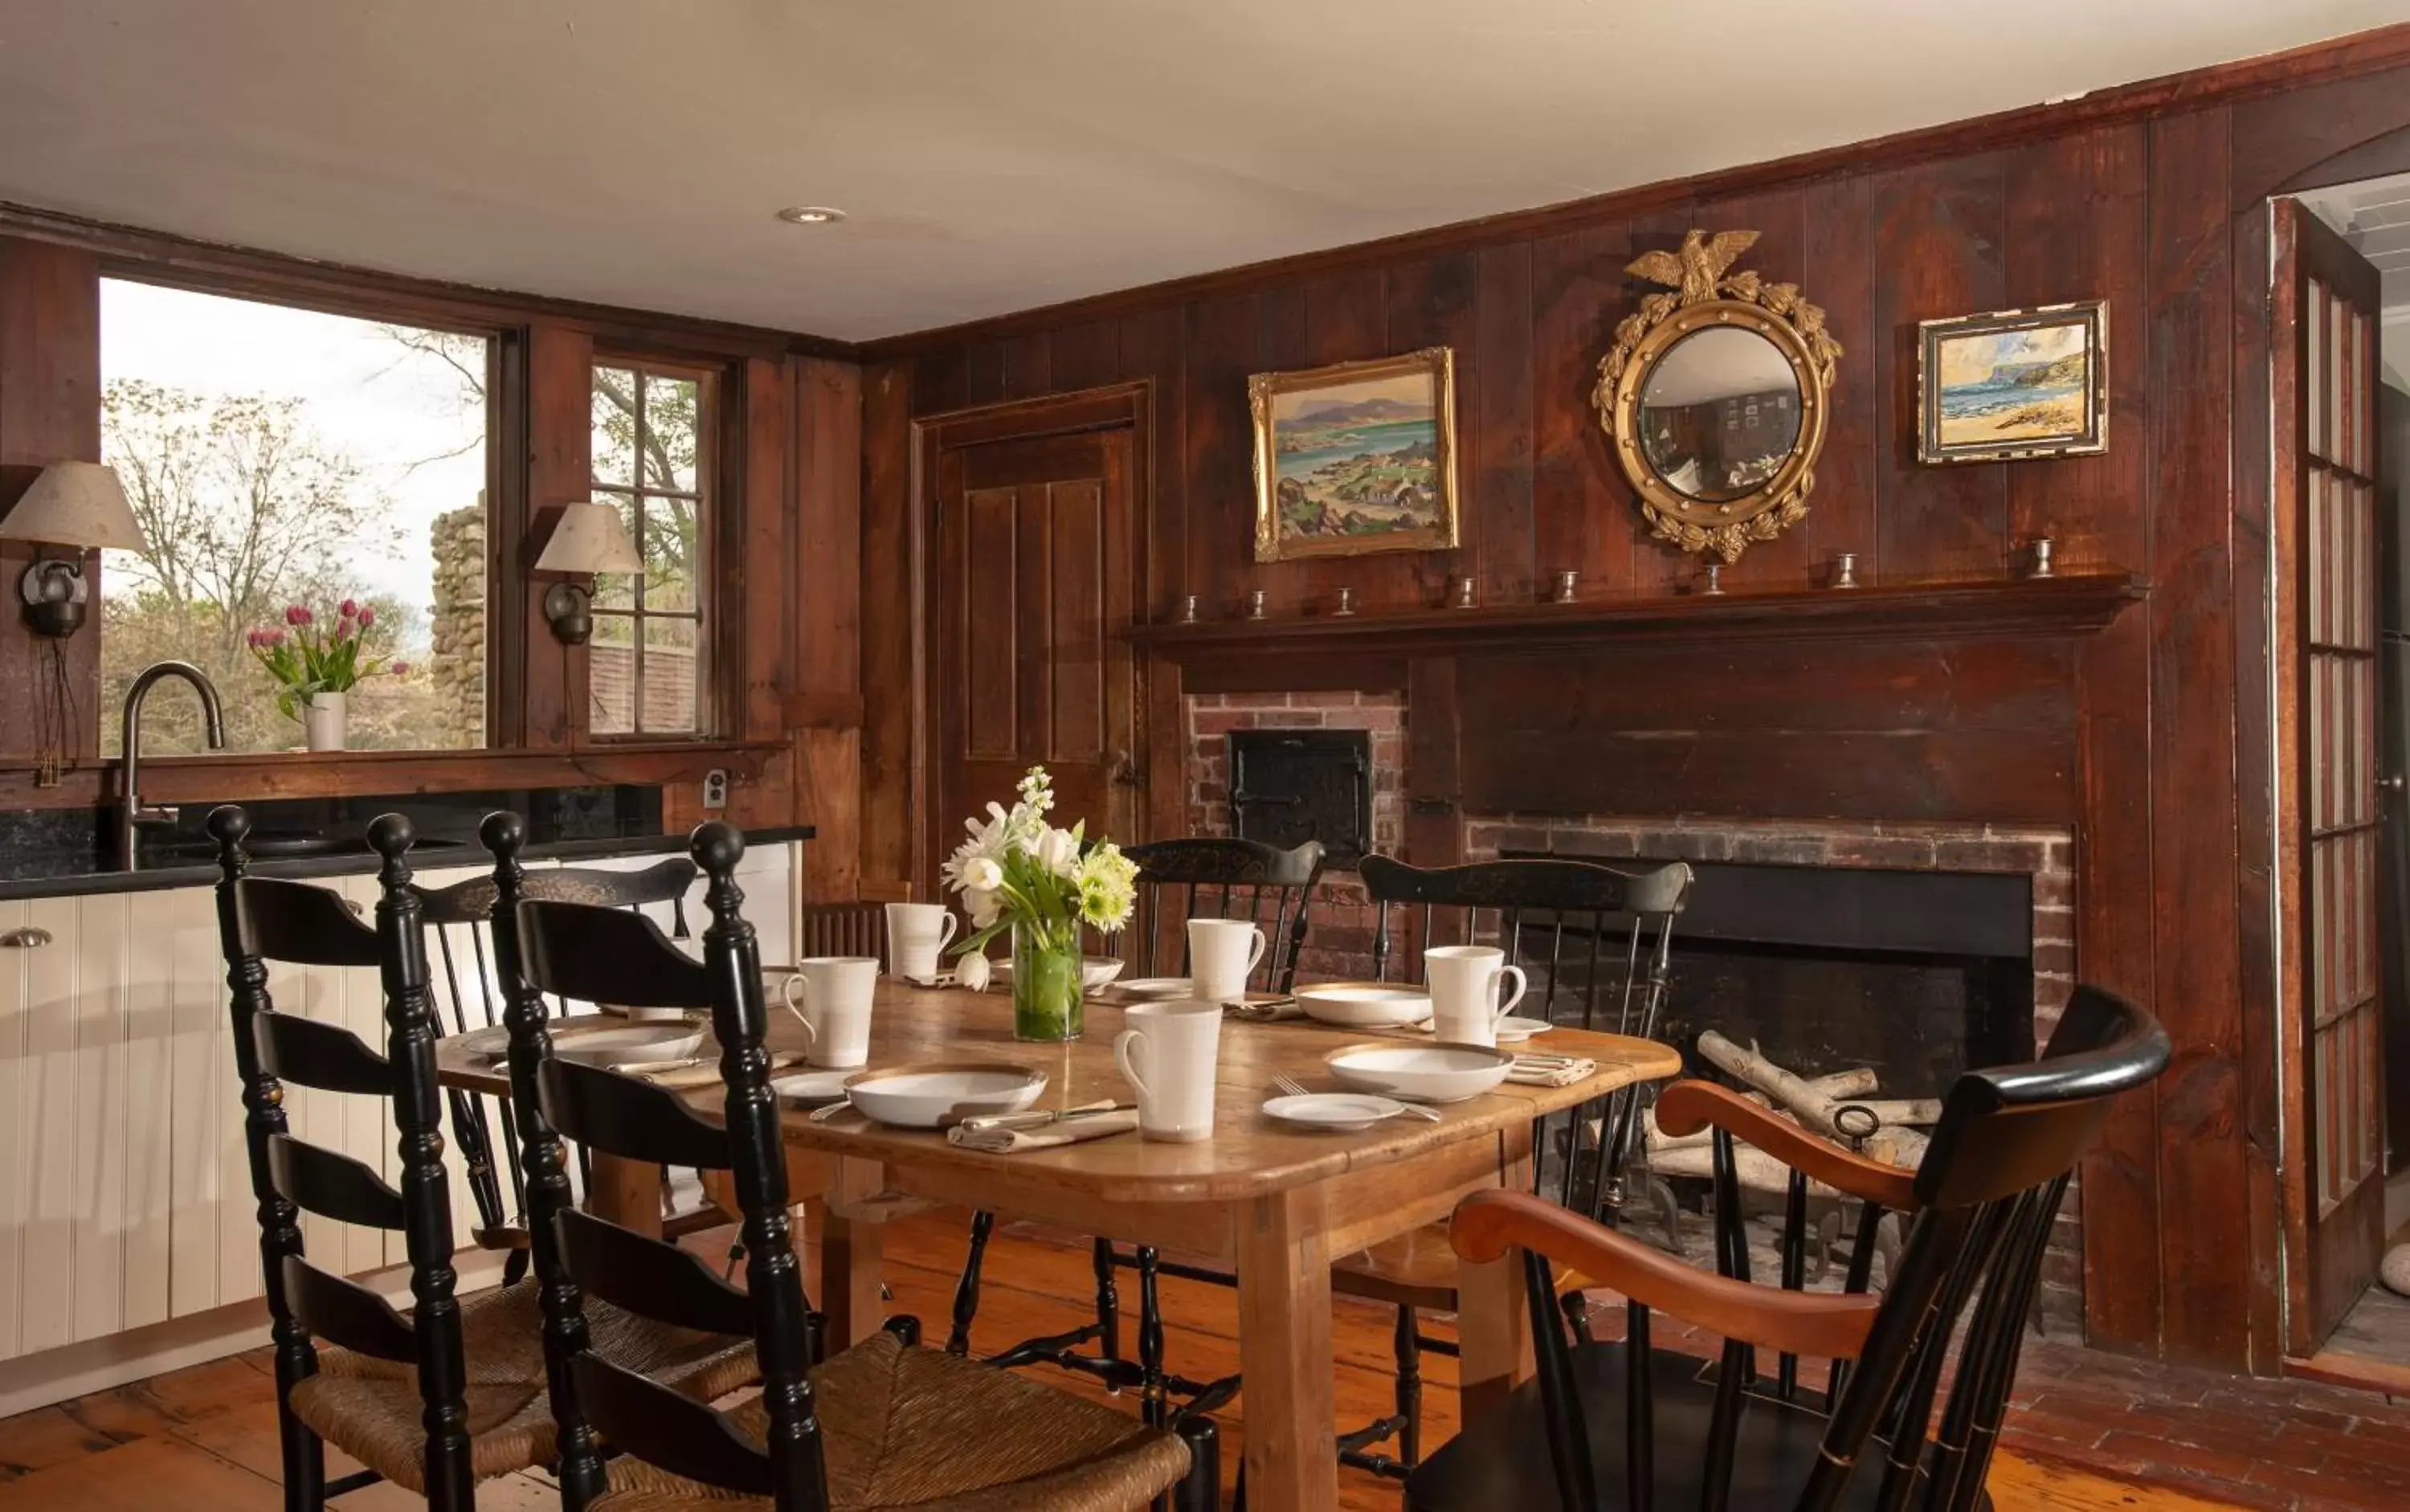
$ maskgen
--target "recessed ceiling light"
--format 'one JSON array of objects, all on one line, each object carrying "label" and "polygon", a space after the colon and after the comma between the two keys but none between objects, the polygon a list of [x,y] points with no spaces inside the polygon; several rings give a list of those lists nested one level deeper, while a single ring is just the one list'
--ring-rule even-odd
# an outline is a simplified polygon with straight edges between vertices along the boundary
[{"label": "recessed ceiling light", "polygon": [[845,211],[824,206],[796,206],[779,210],[776,213],[778,219],[797,225],[815,225],[837,223],[847,218]]}]

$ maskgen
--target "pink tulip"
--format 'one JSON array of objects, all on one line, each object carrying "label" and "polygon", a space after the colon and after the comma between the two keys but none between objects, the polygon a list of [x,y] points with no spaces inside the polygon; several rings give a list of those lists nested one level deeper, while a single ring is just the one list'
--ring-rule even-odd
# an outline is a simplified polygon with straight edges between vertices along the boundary
[{"label": "pink tulip", "polygon": [[310,609],[303,604],[289,605],[285,613],[286,625],[297,627],[311,624],[313,618]]},{"label": "pink tulip", "polygon": [[264,644],[270,647],[280,647],[284,644],[287,638],[286,632],[281,629],[270,628],[263,632]]},{"label": "pink tulip", "polygon": [[344,618],[357,618],[361,610],[356,601],[347,598],[339,604],[339,615]]},{"label": "pink tulip", "polygon": [[361,629],[365,630],[374,623],[374,612],[371,606],[363,605],[359,609],[357,617],[358,624]]},{"label": "pink tulip", "polygon": [[410,664],[405,662],[398,661],[391,663],[390,670],[395,676],[406,676],[410,670]]}]

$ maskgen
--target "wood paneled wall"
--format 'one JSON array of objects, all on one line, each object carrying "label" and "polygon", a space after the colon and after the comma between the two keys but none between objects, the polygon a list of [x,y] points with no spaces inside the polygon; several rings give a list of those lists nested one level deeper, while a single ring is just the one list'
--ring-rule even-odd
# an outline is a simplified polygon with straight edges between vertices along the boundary
[{"label": "wood paneled wall", "polygon": [[[1837,152],[1078,303],[865,349],[865,537],[904,555],[920,526],[910,458],[913,421],[954,410],[1132,380],[1152,385],[1143,604],[1163,619],[1188,592],[1223,617],[1259,586],[1276,617],[1319,610],[1347,585],[1365,614],[1436,604],[1451,575],[1477,576],[1488,601],[1532,600],[1558,569],[1577,568],[1585,594],[1665,595],[1687,585],[1698,564],[1648,540],[1588,399],[1611,328],[1642,292],[1622,266],[1694,226],[1763,232],[1744,265],[1803,285],[1845,349],[1808,519],[1725,573],[1733,590],[1804,584],[1844,550],[1878,583],[2000,575],[2035,534],[2055,536],[2062,565],[2133,568],[2151,583],[2147,603],[2087,641],[2013,651],[1948,643],[1764,656],[1605,655],[1545,671],[1421,657],[1407,668],[1416,761],[1536,807],[2053,820],[2079,833],[2079,971],[2153,1008],[2179,1046],[2167,1078],[2124,1101],[2083,1185],[2090,1324],[2103,1343],[2264,1372],[2278,1362],[2274,974],[2269,931],[2264,198],[2272,192],[2410,168],[2410,29]],[[1454,552],[1262,565],[1252,561],[1246,375],[1445,343],[1458,354],[1462,545]],[[2111,444],[2100,458],[1928,469],[1913,458],[1917,322],[1930,317],[2098,297],[2110,301]],[[909,876],[914,853],[918,608],[893,556],[865,565],[865,873]],[[1613,755],[1673,726],[1716,760],[1660,773]],[[1912,726],[1872,747],[1833,725],[1889,698]],[[1760,738],[1780,721],[1798,738],[1778,752]],[[1840,695],[1818,735],[1819,693]]]},{"label": "wood paneled wall", "polygon": [[[100,444],[99,311],[97,259],[81,249],[0,240],[0,514],[6,513],[49,463],[68,460],[98,460]],[[46,647],[23,630],[18,583],[36,555],[26,542],[0,541],[0,596],[5,596],[7,628],[0,632],[0,752],[30,752],[36,748],[38,699],[50,677]],[[63,646],[69,683],[80,709],[95,707],[99,691],[97,639],[86,633]],[[89,758],[98,751],[97,718],[80,722],[73,755]],[[87,582],[97,583],[97,551],[87,554]]]}]

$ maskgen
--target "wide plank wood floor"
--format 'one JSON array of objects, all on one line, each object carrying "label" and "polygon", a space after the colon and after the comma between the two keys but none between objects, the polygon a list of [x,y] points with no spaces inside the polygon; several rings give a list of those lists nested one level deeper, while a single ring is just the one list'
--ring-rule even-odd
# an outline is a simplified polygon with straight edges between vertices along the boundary
[{"label": "wide plank wood floor", "polygon": [[[0,1421],[0,1506],[10,1512],[157,1512],[160,1507],[271,1512],[279,1506],[272,1381],[262,1350]],[[1085,1254],[1058,1236],[1006,1228],[991,1249],[977,1340],[984,1349],[1075,1326],[1088,1316],[1090,1278]],[[2054,1459],[2002,1457],[1992,1488],[1999,1512],[2196,1512],[2237,1505],[2163,1487],[2138,1486]],[[919,1314],[933,1340],[942,1338],[965,1229],[960,1214],[936,1214],[901,1221],[889,1231],[888,1268],[896,1311]],[[1343,1430],[1379,1416],[1389,1404],[1389,1321],[1383,1310],[1341,1299],[1334,1330],[1338,1400]],[[1237,1369],[1234,1297],[1212,1286],[1167,1279],[1163,1284],[1172,1360],[1183,1373],[1204,1378]],[[1455,1360],[1434,1355],[1426,1360],[1426,1442],[1442,1443],[1456,1429]],[[479,1506],[504,1512],[558,1507],[557,1491],[539,1476],[486,1482]],[[1343,1469],[1341,1507],[1346,1512],[1391,1512],[1401,1505],[1395,1485]],[[388,1485],[354,1492],[335,1505],[346,1509],[404,1509],[424,1504]],[[1244,1397],[1226,1414],[1226,1479],[1244,1439]],[[1041,1367],[1038,1378],[1102,1400],[1101,1387]],[[1125,1307],[1134,1304],[1134,1277],[1125,1277]],[[706,1234],[690,1242],[709,1250],[718,1242]]]}]

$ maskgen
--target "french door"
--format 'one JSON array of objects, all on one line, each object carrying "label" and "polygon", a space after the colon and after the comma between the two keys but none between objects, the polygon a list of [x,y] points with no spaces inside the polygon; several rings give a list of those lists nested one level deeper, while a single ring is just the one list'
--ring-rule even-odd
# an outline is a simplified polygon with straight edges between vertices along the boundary
[{"label": "french door", "polygon": [[2380,763],[2377,400],[2381,284],[2376,269],[2297,201],[2275,202],[2272,368],[2278,604],[2278,727],[2290,746],[2279,807],[2287,959],[2285,1181],[2287,1202],[2287,1346],[2298,1354],[2315,1351],[2374,1278],[2383,1243],[2384,1134],[2380,923]]}]

